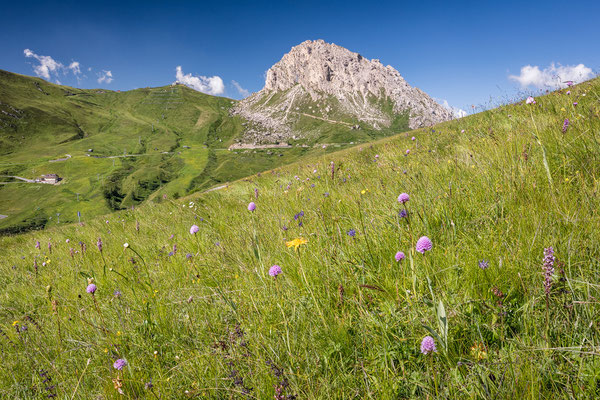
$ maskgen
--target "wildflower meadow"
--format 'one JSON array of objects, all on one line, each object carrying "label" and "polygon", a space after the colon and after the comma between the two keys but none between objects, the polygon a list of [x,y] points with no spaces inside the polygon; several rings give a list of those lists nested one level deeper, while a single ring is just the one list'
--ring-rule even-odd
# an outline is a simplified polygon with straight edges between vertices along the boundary
[{"label": "wildflower meadow", "polygon": [[229,184],[224,188],[182,199],[158,198],[139,207],[72,224],[0,239],[0,355],[0,399],[186,399],[363,399],[452,398],[483,399],[558,398],[600,398],[600,79],[594,80],[550,93],[537,93],[511,104],[429,128],[417,130],[265,172]]}]

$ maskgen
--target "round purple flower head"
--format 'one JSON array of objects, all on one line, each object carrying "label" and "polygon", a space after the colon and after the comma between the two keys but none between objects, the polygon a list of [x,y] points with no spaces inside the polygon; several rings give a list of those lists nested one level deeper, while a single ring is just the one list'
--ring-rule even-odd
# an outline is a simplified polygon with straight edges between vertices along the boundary
[{"label": "round purple flower head", "polygon": [[190,234],[195,234],[199,231],[199,227],[196,225],[192,225],[190,229]]},{"label": "round purple flower head", "polygon": [[269,275],[276,278],[277,276],[278,275],[282,273],[282,270],[280,266],[278,265],[273,265],[269,270]]},{"label": "round purple flower head", "polygon": [[254,202],[250,202],[248,205],[248,210],[252,212],[253,211],[256,209],[256,204]]},{"label": "round purple flower head", "polygon": [[395,256],[395,260],[398,262],[399,262],[404,259],[405,259],[406,256],[405,255],[402,251],[398,251]]},{"label": "round purple flower head", "polygon": [[417,140],[416,139],[414,136],[410,139],[413,141]]},{"label": "round purple flower head", "polygon": [[398,197],[398,202],[399,202],[403,204],[409,201],[410,198],[408,194],[406,193],[401,193]]},{"label": "round purple flower head", "polygon": [[347,232],[348,236],[353,237],[355,237],[356,233],[356,230],[355,229],[351,229]]},{"label": "round purple flower head", "polygon": [[421,352],[422,353],[426,355],[433,352],[437,352],[437,350],[436,345],[434,340],[431,336],[427,336],[423,338],[420,348]]},{"label": "round purple flower head", "polygon": [[407,149],[405,153],[406,155],[410,154],[410,149]]},{"label": "round purple flower head", "polygon": [[418,240],[416,246],[416,251],[417,251],[423,254],[427,251],[430,251],[432,248],[432,242],[428,237],[424,236],[419,239]]},{"label": "round purple flower head", "polygon": [[86,291],[87,293],[94,294],[97,289],[97,286],[94,284],[92,283],[87,286]]},{"label": "round purple flower head", "polygon": [[526,104],[536,104],[536,103],[535,99],[531,96],[529,96],[526,100]]},{"label": "round purple flower head", "polygon": [[127,367],[127,361],[124,359],[118,359],[114,362],[113,367],[118,370],[122,370],[126,365]]}]

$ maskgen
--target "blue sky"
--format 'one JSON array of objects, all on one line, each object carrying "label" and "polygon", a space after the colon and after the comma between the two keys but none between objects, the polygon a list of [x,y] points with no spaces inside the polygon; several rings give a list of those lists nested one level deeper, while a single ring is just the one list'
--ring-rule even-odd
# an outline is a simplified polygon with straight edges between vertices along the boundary
[{"label": "blue sky", "polygon": [[[472,104],[478,105],[513,98],[520,89],[536,90],[554,86],[554,75],[588,76],[600,68],[600,1],[501,1],[387,2],[383,1],[357,2],[349,0],[342,2],[261,1],[220,3],[213,2],[109,2],[13,2],[1,6],[0,23],[0,69],[30,75],[45,75],[53,82],[86,88],[97,87],[125,90],[141,87],[165,85],[175,80],[176,68],[181,65],[182,74],[203,77],[219,77],[223,82],[222,95],[235,98],[243,97],[233,81],[249,92],[260,90],[264,83],[264,72],[293,46],[307,39],[324,39],[395,67],[411,85],[418,87],[440,101],[446,100],[453,106],[470,111]],[[208,84],[206,91],[221,92],[217,79],[200,81]],[[55,71],[39,69],[44,66],[57,66]],[[521,67],[532,66],[521,75]],[[516,75],[521,80],[509,79],[510,75]],[[73,61],[79,63],[78,75]]]}]

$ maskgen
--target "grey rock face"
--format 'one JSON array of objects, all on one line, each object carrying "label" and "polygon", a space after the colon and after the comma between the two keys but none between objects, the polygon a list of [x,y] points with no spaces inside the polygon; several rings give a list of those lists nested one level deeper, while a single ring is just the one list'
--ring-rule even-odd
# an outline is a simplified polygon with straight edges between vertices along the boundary
[{"label": "grey rock face", "polygon": [[[409,125],[411,129],[432,125],[452,118],[452,113],[436,102],[420,89],[411,87],[392,66],[383,66],[377,59],[369,60],[342,47],[319,40],[313,41],[308,40],[295,47],[267,71],[265,85],[262,90],[241,101],[232,112],[249,120],[249,125],[246,129],[246,139],[270,142],[289,138],[293,133],[292,127],[295,118],[300,114],[328,121],[330,112],[345,113],[377,129],[391,124],[389,112],[385,112],[380,108],[381,101],[390,101],[393,106],[393,112],[398,114],[409,112]],[[312,104],[305,113],[300,113],[298,105]],[[332,111],[332,100],[337,109]]]}]

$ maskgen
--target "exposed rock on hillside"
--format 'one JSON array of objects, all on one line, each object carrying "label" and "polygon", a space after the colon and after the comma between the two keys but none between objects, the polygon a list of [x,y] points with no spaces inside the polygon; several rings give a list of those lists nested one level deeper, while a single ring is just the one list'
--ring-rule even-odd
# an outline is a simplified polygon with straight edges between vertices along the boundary
[{"label": "exposed rock on hillside", "polygon": [[435,124],[453,118],[451,113],[418,88],[412,88],[392,66],[383,66],[377,59],[369,60],[342,47],[319,40],[313,41],[308,40],[295,47],[267,71],[265,85],[263,89],[240,102],[232,111],[248,120],[244,142],[273,142],[286,140],[295,136],[302,136],[302,132],[295,126],[300,116],[322,120],[326,122],[353,125],[358,121],[377,129],[390,126],[395,115],[409,112],[409,128],[416,128]]}]

